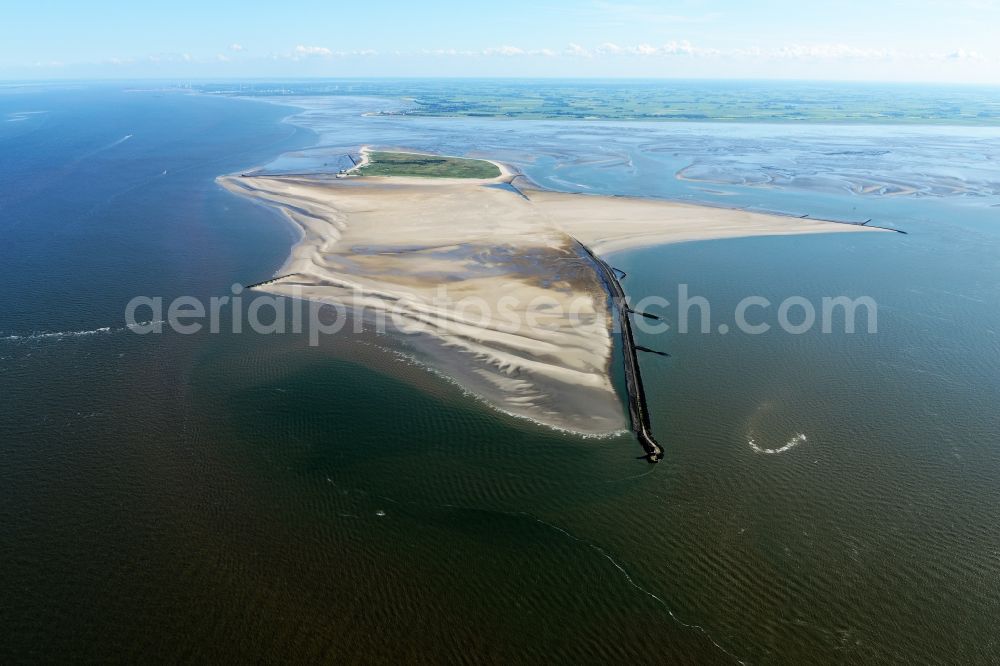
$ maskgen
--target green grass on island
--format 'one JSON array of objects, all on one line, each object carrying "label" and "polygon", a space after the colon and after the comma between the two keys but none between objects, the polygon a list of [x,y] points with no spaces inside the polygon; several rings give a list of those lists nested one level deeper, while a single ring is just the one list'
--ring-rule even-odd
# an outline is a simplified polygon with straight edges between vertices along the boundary
[{"label": "green grass on island", "polygon": [[362,176],[403,176],[457,178],[494,178],[501,175],[500,169],[493,163],[481,160],[394,152],[370,152],[369,163],[354,172]]}]

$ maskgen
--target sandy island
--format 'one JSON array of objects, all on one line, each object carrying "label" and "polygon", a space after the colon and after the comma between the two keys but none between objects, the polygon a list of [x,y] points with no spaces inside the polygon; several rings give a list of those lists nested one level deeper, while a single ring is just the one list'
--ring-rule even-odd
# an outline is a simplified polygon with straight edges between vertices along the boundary
[{"label": "sandy island", "polygon": [[[230,191],[273,205],[302,232],[280,274],[289,276],[257,288],[278,294],[338,304],[369,318],[378,312],[392,312],[389,322],[397,338],[429,366],[502,411],[560,429],[588,435],[603,435],[625,430],[628,419],[611,380],[612,320],[607,293],[591,262],[572,239],[579,240],[599,256],[643,246],[690,241],[754,236],[879,231],[854,225],[657,200],[554,192],[533,187],[504,164],[494,162],[502,174],[492,179],[451,178],[240,175],[220,177],[219,182]],[[369,151],[363,148],[361,166],[367,164]]]}]

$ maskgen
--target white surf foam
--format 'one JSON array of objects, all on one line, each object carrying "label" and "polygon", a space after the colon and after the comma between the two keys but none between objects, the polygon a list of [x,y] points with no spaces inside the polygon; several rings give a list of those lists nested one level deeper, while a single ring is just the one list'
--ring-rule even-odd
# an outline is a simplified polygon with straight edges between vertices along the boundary
[{"label": "white surf foam", "polygon": [[157,324],[163,324],[163,321],[148,321],[146,322],[139,322],[119,328],[103,327],[87,330],[46,332],[44,331],[21,334],[12,334],[0,337],[0,341],[16,342],[25,341],[57,340],[67,338],[86,337],[98,335],[122,332]]},{"label": "white surf foam", "polygon": [[758,445],[753,438],[748,438],[748,443],[752,450],[757,453],[773,455],[786,452],[798,445],[807,441],[806,435],[802,433],[798,433],[782,446],[775,448],[765,448]]}]

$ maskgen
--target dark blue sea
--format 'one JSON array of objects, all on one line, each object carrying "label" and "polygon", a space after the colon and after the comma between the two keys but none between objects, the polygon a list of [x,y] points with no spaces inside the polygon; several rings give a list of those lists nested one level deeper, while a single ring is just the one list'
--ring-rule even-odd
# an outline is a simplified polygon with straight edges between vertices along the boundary
[{"label": "dark blue sea", "polygon": [[[0,659],[3,663],[177,661],[784,663],[996,663],[1000,550],[1000,131],[995,127],[678,123],[368,116],[405,105],[389,84],[378,96],[242,99],[149,84],[67,84],[0,87]],[[875,224],[908,232],[737,239],[648,248],[611,256],[633,300],[657,294],[674,301],[680,284],[712,303],[711,332],[640,336],[640,343],[672,354],[641,358],[654,428],[667,453],[662,463],[649,467],[631,435],[586,440],[498,414],[437,375],[385,352],[374,336],[336,336],[312,348],[303,335],[137,335],[125,325],[124,306],[136,295],[210,297],[275,274],[296,237],[272,211],[223,191],[215,177],[261,166],[277,171],[334,170],[362,143],[503,159],[546,186],[569,191],[659,197]],[[720,334],[740,299],[753,294],[777,304],[787,297],[869,296],[878,303],[878,333]]]}]

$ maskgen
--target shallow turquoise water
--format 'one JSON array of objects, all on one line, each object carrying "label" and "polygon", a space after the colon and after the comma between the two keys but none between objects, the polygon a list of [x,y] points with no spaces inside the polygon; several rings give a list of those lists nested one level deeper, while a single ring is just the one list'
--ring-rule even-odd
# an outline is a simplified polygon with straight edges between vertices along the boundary
[{"label": "shallow turquoise water", "polygon": [[[278,122],[290,107],[188,95],[73,89],[0,95],[0,114],[45,109],[48,113],[0,125],[3,256],[0,358],[0,629],[3,661],[175,659],[413,660],[710,662],[990,662],[996,648],[998,453],[1000,227],[996,225],[997,136],[994,130],[734,127],[445,119],[361,118],[357,111],[395,102],[345,98],[299,119],[311,132]],[[311,349],[302,336],[136,336],[120,329],[123,303],[134,294],[223,294],[232,283],[264,279],[282,262],[293,236],[271,213],[220,191],[213,177],[280,158],[280,168],[327,163],[362,142],[504,157],[549,186],[696,199],[850,219],[872,219],[910,232],[704,242],[635,251],[613,257],[633,299],[659,294],[674,302],[679,282],[712,303],[713,334],[678,334],[676,310],[662,309],[671,331],[641,340],[673,356],[641,358],[655,430],[668,454],[651,468],[630,436],[585,441],[497,414],[426,371],[383,351],[378,337],[337,338]],[[878,334],[717,334],[745,295],[823,297],[871,295],[879,304]],[[806,171],[824,179],[747,184],[678,181],[673,173],[698,159],[725,175]],[[849,186],[866,170],[926,188],[920,197],[851,194]],[[807,439],[779,455],[760,454],[749,445],[778,449],[801,432]],[[895,152],[872,164],[862,152],[882,145]],[[947,177],[958,174],[975,193],[959,195]],[[937,155],[928,168],[895,169]]]}]

